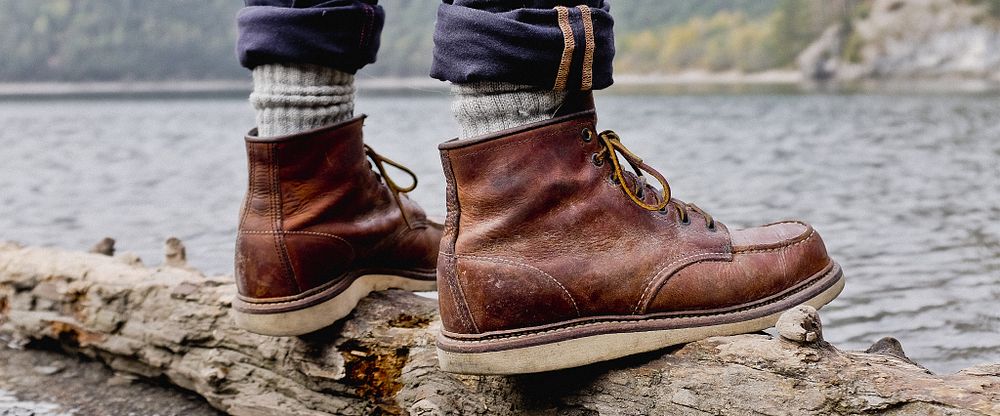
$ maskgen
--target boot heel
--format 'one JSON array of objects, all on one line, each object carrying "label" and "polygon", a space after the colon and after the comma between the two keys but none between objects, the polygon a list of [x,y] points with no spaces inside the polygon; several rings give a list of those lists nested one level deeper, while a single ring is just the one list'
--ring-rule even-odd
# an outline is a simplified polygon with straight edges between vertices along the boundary
[{"label": "boot heel", "polygon": [[424,280],[392,275],[373,275],[360,276],[340,293],[321,301],[330,294],[321,292],[309,297],[289,302],[261,303],[251,303],[238,299],[234,301],[232,315],[237,326],[247,331],[263,335],[276,336],[294,336],[307,334],[329,326],[350,314],[361,299],[372,292],[390,289],[399,289],[411,291],[436,291],[436,282],[432,280]]}]

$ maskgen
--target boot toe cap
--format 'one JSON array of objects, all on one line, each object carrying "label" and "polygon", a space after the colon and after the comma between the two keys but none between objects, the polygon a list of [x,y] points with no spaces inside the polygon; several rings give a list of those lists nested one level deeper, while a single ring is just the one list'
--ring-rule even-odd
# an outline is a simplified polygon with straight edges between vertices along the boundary
[{"label": "boot toe cap", "polygon": [[731,307],[754,302],[780,293],[818,275],[832,263],[822,239],[813,227],[801,222],[782,222],[732,232],[733,255],[731,261],[708,261],[693,264],[679,271],[662,286],[647,312],[690,310],[702,310]]},{"label": "boot toe cap", "polygon": [[799,221],[784,221],[761,226],[731,231],[731,240],[734,252],[764,249],[769,249],[787,246],[801,240],[808,238],[811,233],[815,232],[810,225]]},{"label": "boot toe cap", "polygon": [[734,233],[733,244],[733,263],[739,265],[743,272],[769,289],[760,291],[761,298],[795,285],[821,272],[832,263],[822,238],[814,228],[806,223],[795,221],[788,221],[747,229]]}]

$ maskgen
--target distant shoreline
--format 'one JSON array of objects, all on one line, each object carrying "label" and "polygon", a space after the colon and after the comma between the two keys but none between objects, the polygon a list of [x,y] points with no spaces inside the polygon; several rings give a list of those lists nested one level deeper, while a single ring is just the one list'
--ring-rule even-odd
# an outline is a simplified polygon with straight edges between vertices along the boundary
[{"label": "distant shoreline", "polygon": [[227,80],[221,81],[152,81],[132,82],[124,81],[102,82],[36,82],[14,83],[0,83],[0,96],[53,96],[76,95],[104,95],[158,93],[201,93],[250,91],[249,81]]},{"label": "distant shoreline", "polygon": [[[50,97],[92,95],[169,94],[227,94],[249,93],[251,88],[251,80],[228,80],[178,81],[174,80],[150,81],[68,82],[28,82],[0,83],[0,97]],[[801,82],[801,75],[795,71],[773,71],[751,74],[729,73],[715,73],[698,71],[675,74],[635,75],[629,74],[615,76],[615,85],[631,86],[638,85],[725,85],[780,84],[793,85]],[[388,78],[367,78],[362,75],[357,78],[357,88],[365,90],[385,91],[402,90],[427,90],[431,92],[448,91],[448,84],[428,77]]]},{"label": "distant shoreline", "polygon": [[[786,91],[884,92],[888,93],[927,92],[998,92],[1000,88],[997,83],[981,80],[944,79],[940,80],[865,80],[848,85],[834,84],[823,86],[804,78],[801,72],[790,70],[775,70],[755,73],[694,71],[666,74],[623,74],[615,76],[615,88],[610,89],[608,93],[658,91],[676,92],[721,91],[756,91],[771,88]],[[229,97],[249,94],[252,86],[250,79],[237,80],[190,80],[83,82],[30,82],[0,83],[0,98],[45,98],[123,96],[180,96]],[[410,92],[447,93],[449,87],[447,83],[427,77],[377,78],[359,75],[356,85],[360,91],[385,92]]]}]

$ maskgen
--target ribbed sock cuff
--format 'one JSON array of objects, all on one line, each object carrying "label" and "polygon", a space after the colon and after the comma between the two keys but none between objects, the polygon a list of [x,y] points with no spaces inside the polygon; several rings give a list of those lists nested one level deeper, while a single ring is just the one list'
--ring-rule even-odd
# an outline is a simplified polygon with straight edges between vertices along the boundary
[{"label": "ribbed sock cuff", "polygon": [[270,64],[256,67],[252,70],[253,82],[253,91],[250,96],[250,102],[256,111],[258,134],[262,137],[285,135],[322,127],[349,119],[353,116],[354,100],[354,75],[322,66],[293,64]]},{"label": "ribbed sock cuff", "polygon": [[478,82],[465,84],[453,84],[452,89],[453,98],[452,110],[462,130],[462,138],[472,137],[503,130],[551,118],[567,96],[566,91],[554,91],[538,87],[500,82]]}]

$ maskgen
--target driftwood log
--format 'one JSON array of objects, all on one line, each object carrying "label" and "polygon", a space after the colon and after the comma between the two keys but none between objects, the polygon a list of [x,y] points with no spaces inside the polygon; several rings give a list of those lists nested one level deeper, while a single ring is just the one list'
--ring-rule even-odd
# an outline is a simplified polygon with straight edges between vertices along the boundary
[{"label": "driftwood log", "polygon": [[314,334],[297,338],[272,338],[244,332],[232,326],[229,310],[235,289],[228,276],[205,276],[184,266],[182,249],[178,258],[177,241],[167,245],[172,265],[149,269],[127,254],[120,257],[0,244],[0,331],[7,337],[59,343],[65,350],[97,359],[118,371],[164,380],[204,396],[212,406],[234,415],[355,415],[372,414],[461,415],[560,414],[571,415],[726,414],[800,415],[827,414],[1000,415],[1000,364],[981,365],[950,375],[935,375],[907,359],[893,339],[882,340],[867,352],[845,352],[823,341],[817,315],[806,308],[788,313],[779,325],[783,338],[759,334],[712,338],[671,349],[570,370],[512,377],[459,376],[438,371],[433,341],[439,325],[435,300],[395,291],[371,295],[343,322]]}]

